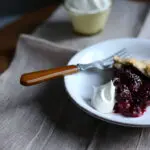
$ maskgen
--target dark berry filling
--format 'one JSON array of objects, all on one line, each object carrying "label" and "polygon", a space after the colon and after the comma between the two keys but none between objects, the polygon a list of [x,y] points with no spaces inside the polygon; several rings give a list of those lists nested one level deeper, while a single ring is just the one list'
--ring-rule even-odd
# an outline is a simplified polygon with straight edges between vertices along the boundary
[{"label": "dark berry filling", "polygon": [[150,80],[139,71],[135,68],[131,66],[124,66],[123,68],[119,69],[114,68],[114,84],[116,87],[116,103],[114,109],[115,113],[119,113],[125,116],[132,117],[138,117],[142,115],[145,111],[147,106],[150,105]]}]

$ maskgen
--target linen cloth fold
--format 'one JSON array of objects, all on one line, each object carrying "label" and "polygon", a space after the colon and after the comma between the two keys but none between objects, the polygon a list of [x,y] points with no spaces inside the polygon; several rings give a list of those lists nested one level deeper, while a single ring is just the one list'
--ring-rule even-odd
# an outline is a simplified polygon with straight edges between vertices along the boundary
[{"label": "linen cloth fold", "polygon": [[[28,72],[42,69],[46,69],[58,66],[66,65],[71,56],[75,54],[76,50],[63,48],[58,46],[53,43],[41,39],[26,35],[21,35],[18,42],[15,56],[10,66],[0,77],[0,148],[5,150],[9,149],[18,150],[30,149],[30,148],[38,150],[45,146],[43,142],[49,133],[47,131],[48,125],[52,126],[53,123],[48,124],[47,119],[44,113],[48,113],[51,117],[50,121],[54,120],[55,123],[61,110],[66,103],[68,98],[63,86],[63,79],[52,80],[48,82],[33,86],[29,87],[25,87],[19,84],[21,73]],[[40,133],[40,141],[38,136]]]}]

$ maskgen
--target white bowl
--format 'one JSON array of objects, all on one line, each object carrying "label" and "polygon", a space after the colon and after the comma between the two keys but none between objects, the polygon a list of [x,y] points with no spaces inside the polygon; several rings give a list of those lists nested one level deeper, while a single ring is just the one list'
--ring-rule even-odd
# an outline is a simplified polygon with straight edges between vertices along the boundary
[{"label": "white bowl", "polygon": [[[96,71],[91,71],[81,72],[71,75],[65,76],[64,80],[66,88],[69,94],[72,98],[74,103],[76,104],[83,110],[89,114],[99,119],[104,120],[108,122],[126,126],[139,127],[150,127],[150,107],[148,107],[146,112],[145,113],[142,117],[135,118],[125,117],[119,114],[112,113],[108,114],[103,114],[99,112],[92,107],[90,103],[93,92],[93,86],[97,86],[109,80],[110,74],[103,71]],[[130,54],[134,57],[138,59],[150,59],[150,40],[143,39],[129,38],[126,38],[122,39],[118,39],[110,40],[100,43],[97,44],[87,48],[79,52],[69,61],[68,65],[82,63],[88,63],[106,58],[114,53],[119,50],[126,48]]]}]

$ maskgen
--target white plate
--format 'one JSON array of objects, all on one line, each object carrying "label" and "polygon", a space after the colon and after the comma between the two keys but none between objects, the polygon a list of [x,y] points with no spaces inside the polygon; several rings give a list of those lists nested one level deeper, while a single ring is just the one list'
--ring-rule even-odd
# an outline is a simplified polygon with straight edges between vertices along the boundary
[{"label": "white plate", "polygon": [[[106,82],[106,78],[104,76],[103,71],[88,71],[86,72],[82,72],[75,74],[66,76],[64,80],[65,80],[65,85],[68,92],[71,97],[72,97],[73,101],[85,111],[91,115],[102,120],[104,120],[108,122],[126,126],[139,127],[150,127],[150,107],[148,107],[146,112],[145,113],[142,117],[134,118],[125,117],[121,115],[113,113],[108,114],[104,114],[100,113],[93,108],[90,104],[90,102],[93,92],[93,86],[97,86],[103,83],[104,82]],[[69,61],[68,65],[80,63],[89,63],[94,61],[103,59],[111,55],[117,51],[126,48],[133,57],[140,59],[150,59],[150,40],[143,39],[127,38],[125,39],[118,39],[106,41],[87,48],[83,50],[78,53]]]}]

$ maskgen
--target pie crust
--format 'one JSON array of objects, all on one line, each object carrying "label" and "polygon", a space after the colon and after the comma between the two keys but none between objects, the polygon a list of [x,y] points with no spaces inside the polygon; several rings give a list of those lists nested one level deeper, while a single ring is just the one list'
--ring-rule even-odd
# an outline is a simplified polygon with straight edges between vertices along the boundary
[{"label": "pie crust", "polygon": [[123,66],[121,65],[131,65],[136,68],[145,75],[145,76],[150,77],[150,62],[146,61],[141,61],[134,58],[121,58],[117,56],[114,57],[114,62],[113,66],[118,69],[119,69]]}]

